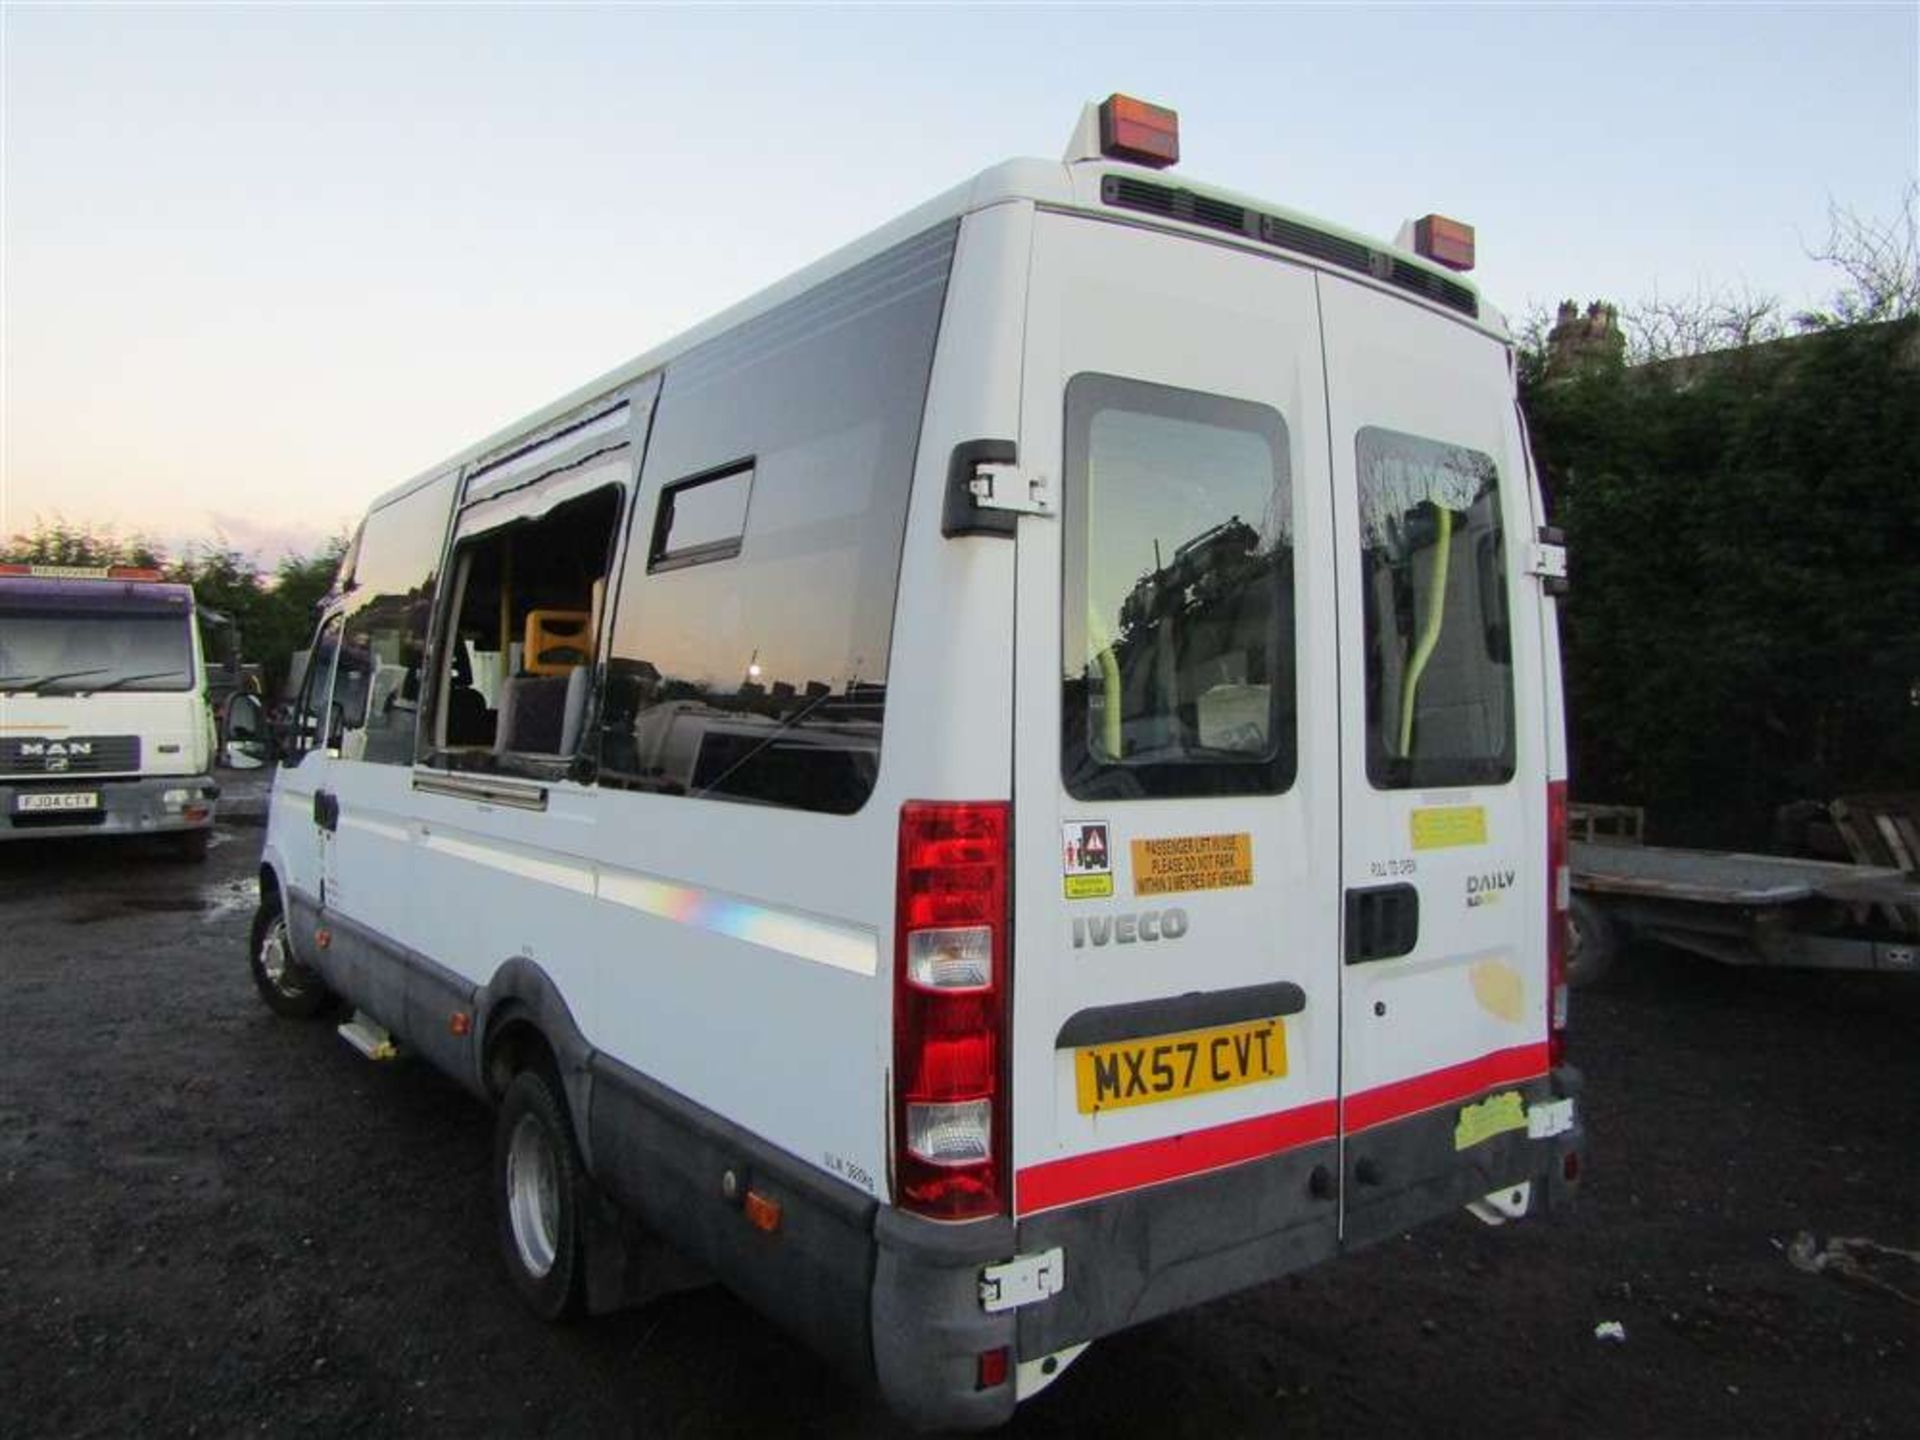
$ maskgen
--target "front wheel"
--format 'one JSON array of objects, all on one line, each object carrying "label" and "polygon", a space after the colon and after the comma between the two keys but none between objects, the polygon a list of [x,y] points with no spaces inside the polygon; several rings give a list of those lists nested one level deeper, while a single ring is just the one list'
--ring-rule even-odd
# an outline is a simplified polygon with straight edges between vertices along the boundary
[{"label": "front wheel", "polygon": [[283,906],[275,893],[264,896],[256,913],[251,934],[250,971],[262,999],[274,1013],[286,1018],[312,1018],[326,1010],[333,998],[317,974],[300,961],[294,951]]},{"label": "front wheel", "polygon": [[548,1321],[570,1319],[583,1309],[585,1275],[582,1239],[584,1176],[564,1102],[555,1079],[543,1070],[529,1069],[514,1077],[499,1110],[494,1151],[494,1179],[502,1253],[514,1284],[535,1312]]}]

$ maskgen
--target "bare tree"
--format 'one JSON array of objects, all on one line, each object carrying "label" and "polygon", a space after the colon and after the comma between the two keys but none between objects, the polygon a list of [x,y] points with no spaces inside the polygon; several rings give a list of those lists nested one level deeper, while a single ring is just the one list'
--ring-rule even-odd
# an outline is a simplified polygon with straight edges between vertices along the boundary
[{"label": "bare tree", "polygon": [[1621,310],[1621,324],[1626,336],[1628,364],[1641,364],[1745,347],[1777,339],[1789,332],[1779,298],[1744,289],[1698,290],[1690,296],[1672,298],[1654,294]]},{"label": "bare tree", "polygon": [[1829,236],[1823,247],[1809,251],[1810,257],[1832,265],[1845,279],[1825,308],[1796,315],[1795,324],[1803,329],[1822,329],[1900,319],[1920,313],[1920,185],[1920,181],[1909,180],[1901,199],[1898,214],[1889,222],[1861,216],[1857,211],[1829,201]]}]

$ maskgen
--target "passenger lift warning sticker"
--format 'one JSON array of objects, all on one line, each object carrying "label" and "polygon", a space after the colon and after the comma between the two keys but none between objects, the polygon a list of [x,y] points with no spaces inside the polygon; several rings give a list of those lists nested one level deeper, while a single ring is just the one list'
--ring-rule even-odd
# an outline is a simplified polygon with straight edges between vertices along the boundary
[{"label": "passenger lift warning sticker", "polygon": [[1134,893],[1141,896],[1252,886],[1253,876],[1250,833],[1139,839],[1131,841]]},{"label": "passenger lift warning sticker", "polygon": [[1106,821],[1076,821],[1063,824],[1064,894],[1069,899],[1106,898],[1114,893],[1109,826]]}]

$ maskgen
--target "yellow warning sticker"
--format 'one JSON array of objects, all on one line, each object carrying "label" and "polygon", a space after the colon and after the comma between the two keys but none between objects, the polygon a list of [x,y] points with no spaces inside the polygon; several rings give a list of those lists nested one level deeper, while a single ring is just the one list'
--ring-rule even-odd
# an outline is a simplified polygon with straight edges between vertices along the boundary
[{"label": "yellow warning sticker", "polygon": [[1485,809],[1479,806],[1453,806],[1417,809],[1411,813],[1410,822],[1412,848],[1417,851],[1486,844],[1488,840]]},{"label": "yellow warning sticker", "polygon": [[1509,1091],[1491,1097],[1478,1103],[1462,1107],[1454,1134],[1455,1151],[1464,1150],[1505,1132],[1526,1129],[1528,1124],[1523,1097],[1519,1091]]},{"label": "yellow warning sticker", "polygon": [[1103,898],[1112,896],[1114,892],[1113,875],[1109,873],[1067,875],[1064,879],[1064,896],[1069,899]]},{"label": "yellow warning sticker", "polygon": [[1253,882],[1250,833],[1131,840],[1134,894],[1141,896],[1251,886]]}]

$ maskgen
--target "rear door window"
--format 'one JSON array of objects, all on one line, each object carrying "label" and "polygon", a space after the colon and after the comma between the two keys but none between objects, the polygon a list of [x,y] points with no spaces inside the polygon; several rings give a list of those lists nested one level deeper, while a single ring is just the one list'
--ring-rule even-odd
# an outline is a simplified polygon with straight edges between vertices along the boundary
[{"label": "rear door window", "polygon": [[1504,551],[1497,466],[1481,452],[1402,432],[1366,426],[1356,437],[1366,649],[1367,769],[1371,784],[1383,789],[1500,783],[1514,775],[1515,731]]},{"label": "rear door window", "polygon": [[1292,504],[1287,428],[1277,410],[1250,402],[1104,375],[1082,374],[1067,389],[1064,613],[1063,773],[1068,792],[1081,799],[1271,793],[1287,790],[1295,776],[1297,745]]}]

